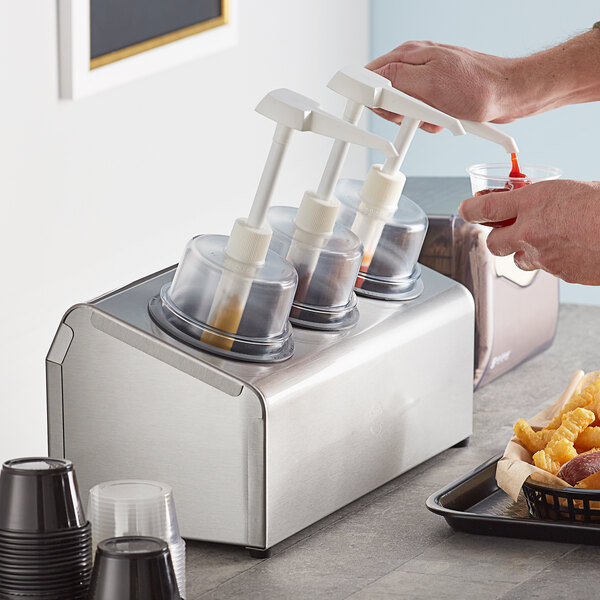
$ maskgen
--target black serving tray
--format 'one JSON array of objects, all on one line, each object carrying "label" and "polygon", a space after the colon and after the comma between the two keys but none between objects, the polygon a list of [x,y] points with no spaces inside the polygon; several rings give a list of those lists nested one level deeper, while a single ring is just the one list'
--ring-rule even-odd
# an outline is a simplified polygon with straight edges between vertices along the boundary
[{"label": "black serving tray", "polygon": [[475,534],[552,541],[581,544],[600,545],[600,525],[575,523],[560,521],[540,520],[530,516],[525,500],[521,495],[516,503],[504,492],[498,488],[495,478],[496,466],[502,455],[498,455],[484,463],[468,474],[431,495],[426,501],[426,505],[429,510],[444,517],[450,526],[456,530]]}]

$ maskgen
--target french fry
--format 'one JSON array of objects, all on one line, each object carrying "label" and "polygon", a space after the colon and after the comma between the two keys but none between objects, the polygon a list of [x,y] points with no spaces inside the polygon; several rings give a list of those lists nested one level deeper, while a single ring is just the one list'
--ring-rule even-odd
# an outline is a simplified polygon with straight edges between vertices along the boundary
[{"label": "french fry", "polygon": [[596,418],[595,414],[591,411],[584,408],[576,408],[576,409],[563,415],[561,426],[555,431],[547,445],[546,449],[556,443],[563,438],[568,440],[573,445],[576,439],[580,436],[581,432],[589,426]]},{"label": "french fry", "polygon": [[534,431],[525,419],[519,419],[514,427],[514,432],[516,436],[525,448],[533,454],[538,451],[544,449],[554,434],[556,430],[546,430]]},{"label": "french fry", "polygon": [[589,451],[589,450],[600,447],[600,427],[588,427],[583,430],[576,440],[575,444],[579,452]]},{"label": "french fry", "polygon": [[579,408],[590,408],[598,418],[600,415],[600,376],[585,388],[582,392],[570,398],[561,410],[548,424],[544,429],[557,429],[561,424],[563,416],[567,413]]},{"label": "french fry", "polygon": [[514,433],[523,446],[533,454],[545,448],[548,442],[543,440],[539,433],[534,431],[525,419],[519,419],[514,427]]},{"label": "french fry", "polygon": [[577,453],[572,442],[565,438],[561,438],[553,443],[549,444],[546,448],[537,452],[533,456],[533,461],[536,466],[553,474],[557,475],[562,465],[577,456]]}]

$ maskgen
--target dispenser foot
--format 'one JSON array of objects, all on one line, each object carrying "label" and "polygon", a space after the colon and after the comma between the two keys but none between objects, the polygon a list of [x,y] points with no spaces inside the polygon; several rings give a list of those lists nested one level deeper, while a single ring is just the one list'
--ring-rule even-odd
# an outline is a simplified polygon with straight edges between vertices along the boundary
[{"label": "dispenser foot", "polygon": [[264,549],[266,550],[251,548],[247,548],[247,549],[249,553],[250,557],[257,559],[265,559],[270,558],[271,554],[271,549]]},{"label": "dispenser foot", "polygon": [[452,448],[463,448],[468,447],[468,446],[470,442],[470,436],[452,446]]}]

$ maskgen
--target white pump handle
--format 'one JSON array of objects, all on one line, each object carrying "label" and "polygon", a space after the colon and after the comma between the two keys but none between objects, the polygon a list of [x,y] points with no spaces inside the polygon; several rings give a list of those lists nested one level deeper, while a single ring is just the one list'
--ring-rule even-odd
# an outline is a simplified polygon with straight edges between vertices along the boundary
[{"label": "white pump handle", "polygon": [[308,131],[345,142],[372,148],[380,151],[387,157],[397,157],[397,152],[393,145],[387,140],[362,129],[319,108],[319,104],[309,98],[288,89],[279,89],[271,92],[262,100],[256,108],[257,112],[287,127],[301,131]]},{"label": "white pump handle", "polygon": [[509,153],[518,153],[518,148],[515,139],[488,123],[483,123],[465,120],[461,120],[462,125],[467,133],[477,136],[500,145]]},{"label": "white pump handle", "polygon": [[460,121],[394,88],[390,80],[363,67],[354,66],[341,69],[328,83],[329,88],[354,101],[370,108],[379,108],[414,119],[423,121],[449,129],[455,135],[463,135],[465,131]]}]

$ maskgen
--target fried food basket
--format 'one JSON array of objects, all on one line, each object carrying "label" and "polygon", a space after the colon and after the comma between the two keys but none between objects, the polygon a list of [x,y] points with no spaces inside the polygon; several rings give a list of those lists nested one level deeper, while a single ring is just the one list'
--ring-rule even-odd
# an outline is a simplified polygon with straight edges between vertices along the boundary
[{"label": "fried food basket", "polygon": [[526,479],[522,488],[530,514],[536,518],[557,521],[564,521],[590,523],[600,523],[600,490],[571,488],[550,488]]}]

